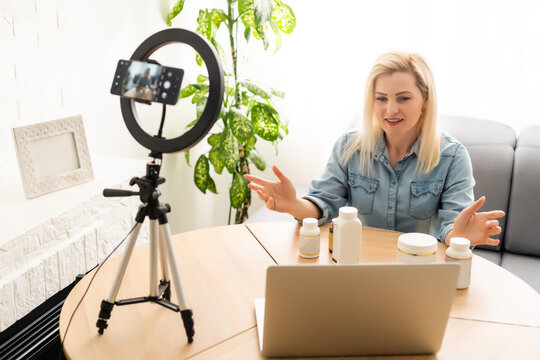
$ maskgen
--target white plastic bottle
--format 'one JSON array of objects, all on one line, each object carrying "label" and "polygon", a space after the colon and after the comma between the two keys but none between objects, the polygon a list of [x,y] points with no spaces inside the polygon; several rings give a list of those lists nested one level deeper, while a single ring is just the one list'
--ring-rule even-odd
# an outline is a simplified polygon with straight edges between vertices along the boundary
[{"label": "white plastic bottle", "polygon": [[[358,217],[358,213],[357,208],[346,206],[339,209],[339,216],[335,223],[334,230],[334,248],[333,255],[339,264],[356,264],[360,262],[360,250],[362,234],[362,224]],[[336,233],[336,224],[338,230]]]},{"label": "white plastic bottle", "polygon": [[299,247],[299,256],[306,258],[318,258],[320,251],[320,230],[318,226],[318,220],[314,218],[304,218],[302,224],[304,225],[300,228]]},{"label": "white plastic bottle", "polygon": [[460,269],[458,277],[457,289],[464,289],[469,287],[472,261],[472,252],[470,248],[470,240],[460,237],[454,237],[450,239],[450,247],[447,248],[446,253],[446,262],[454,262],[460,264]]}]

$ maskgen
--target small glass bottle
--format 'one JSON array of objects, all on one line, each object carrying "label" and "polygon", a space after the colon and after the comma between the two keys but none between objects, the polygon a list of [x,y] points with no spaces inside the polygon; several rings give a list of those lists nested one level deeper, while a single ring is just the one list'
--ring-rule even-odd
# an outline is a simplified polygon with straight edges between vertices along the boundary
[{"label": "small glass bottle", "polygon": [[334,232],[335,222],[337,219],[338,218],[333,218],[329,228],[328,245],[329,243],[329,252],[332,253],[333,251],[333,246]]},{"label": "small glass bottle", "polygon": [[[358,217],[358,210],[354,207],[347,206],[339,208],[339,216],[335,224],[334,230],[335,234],[334,241],[334,247],[333,258],[335,258],[339,264],[356,264],[360,262],[361,241],[362,235],[362,224]],[[338,230],[336,234],[336,224]]]},{"label": "small glass bottle", "polygon": [[470,240],[462,237],[454,237],[450,239],[450,247],[447,248],[446,253],[446,262],[454,262],[460,264],[460,268],[457,285],[457,289],[464,289],[469,287],[472,261],[472,252],[470,248]]},{"label": "small glass bottle", "polygon": [[398,237],[398,247],[397,258],[398,262],[409,264],[436,263],[437,239],[431,235],[422,233],[416,233],[407,233],[403,234]]},{"label": "small glass bottle", "polygon": [[300,229],[299,244],[299,255],[304,258],[316,258],[319,256],[320,248],[320,230],[318,226],[318,220],[314,218],[304,218],[302,224],[303,225]]}]

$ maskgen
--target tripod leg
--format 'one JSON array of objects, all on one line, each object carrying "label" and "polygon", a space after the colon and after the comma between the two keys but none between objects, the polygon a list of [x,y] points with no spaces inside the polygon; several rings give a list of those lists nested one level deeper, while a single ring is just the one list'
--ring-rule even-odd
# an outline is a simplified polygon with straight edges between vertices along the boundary
[{"label": "tripod leg", "polygon": [[163,237],[161,235],[161,231],[159,231],[158,241],[159,243],[159,249],[161,265],[162,277],[160,282],[160,286],[166,286],[165,290],[163,294],[163,298],[170,301],[170,285],[168,269],[167,258]]},{"label": "tripod leg", "polygon": [[157,297],[157,265],[158,251],[159,231],[158,224],[156,219],[151,219],[150,222],[150,293],[149,291],[150,297]]},{"label": "tripod leg", "polygon": [[189,343],[193,342],[194,328],[194,324],[191,310],[187,308],[180,280],[180,273],[178,267],[174,250],[172,244],[170,233],[170,229],[168,223],[162,223],[160,226],[160,232],[166,249],[168,262],[170,267],[172,280],[178,301],[181,314]]},{"label": "tripod leg", "polygon": [[102,301],[98,320],[96,324],[99,333],[103,334],[104,329],[107,328],[107,321],[110,317],[121,283],[126,271],[128,263],[135,245],[142,223],[137,223],[131,236],[128,242],[125,252],[123,256],[121,265],[114,282],[109,296],[107,300]]}]

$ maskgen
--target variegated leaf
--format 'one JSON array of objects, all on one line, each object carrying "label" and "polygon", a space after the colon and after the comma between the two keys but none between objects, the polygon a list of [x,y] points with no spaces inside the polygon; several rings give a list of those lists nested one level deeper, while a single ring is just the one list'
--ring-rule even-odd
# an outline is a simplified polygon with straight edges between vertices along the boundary
[{"label": "variegated leaf", "polygon": [[206,106],[207,101],[207,97],[202,97],[198,99],[196,103],[196,114],[198,120],[201,116]]},{"label": "variegated leaf", "polygon": [[274,32],[276,40],[276,44],[275,48],[274,53],[278,51],[281,47],[281,35],[279,30],[274,20],[272,19],[271,18],[270,23],[271,27]]},{"label": "variegated leaf", "polygon": [[265,140],[269,141],[273,141],[277,139],[279,135],[279,125],[272,112],[269,107],[259,103],[251,109],[251,119],[254,125],[254,133],[258,135]]},{"label": "variegated leaf", "polygon": [[245,144],[244,149],[244,153],[247,158],[257,142],[257,138],[253,135],[249,138],[248,138]]},{"label": "variegated leaf", "polygon": [[266,167],[266,163],[263,158],[258,155],[255,151],[251,151],[249,157],[250,161],[254,164],[255,164],[256,168],[262,171],[264,171]]},{"label": "variegated leaf", "polygon": [[185,158],[186,162],[188,165],[189,166],[191,166],[190,161],[190,149],[188,149],[184,151]]},{"label": "variegated leaf", "polygon": [[240,143],[245,141],[248,137],[252,135],[253,131],[253,125],[251,121],[238,109],[232,108],[229,113],[229,125],[231,129],[233,134]]},{"label": "variegated leaf", "polygon": [[212,165],[213,165],[214,169],[214,170],[217,174],[221,174],[223,169],[225,165],[223,159],[220,146],[214,146],[209,152],[209,160]]},{"label": "variegated leaf", "polygon": [[210,16],[212,21],[217,30],[221,24],[223,22],[227,20],[227,16],[223,10],[221,9],[212,9]]},{"label": "variegated leaf", "polygon": [[198,121],[199,117],[196,118],[196,119],[191,122],[187,125],[186,124],[186,129],[193,127]]},{"label": "variegated leaf", "polygon": [[253,94],[261,97],[265,99],[269,99],[271,96],[271,90],[269,90],[260,85],[254,83],[249,81],[240,81],[242,82],[238,82]]},{"label": "variegated leaf", "polygon": [[[192,100],[190,101],[194,104],[198,102],[198,100],[204,97],[208,94],[209,90],[208,86],[205,87],[200,90],[199,90],[194,94]],[[200,84],[203,85],[205,84]]]},{"label": "variegated leaf", "polygon": [[196,30],[196,32],[202,35],[208,39],[211,39],[212,37],[211,19],[210,14],[207,10],[199,10],[199,15],[197,19],[198,26]]},{"label": "variegated leaf", "polygon": [[238,142],[236,138],[233,134],[230,128],[225,128],[222,133],[221,142],[221,153],[223,158],[224,164],[227,169],[231,174],[235,172],[236,166],[239,160],[238,146]]},{"label": "variegated leaf", "polygon": [[194,176],[194,182],[201,192],[206,193],[207,185],[208,187],[209,167],[208,159],[203,153],[198,159],[195,165]]},{"label": "variegated leaf", "polygon": [[207,185],[207,189],[215,194],[217,194],[217,190],[216,185],[214,181],[209,174],[207,178],[208,183]]},{"label": "variegated leaf", "polygon": [[212,134],[208,137],[207,141],[209,145],[210,144],[213,148],[214,147],[220,143],[221,135],[219,134]]},{"label": "variegated leaf", "polygon": [[280,0],[274,0],[274,7],[272,13],[272,18],[276,24],[279,29],[283,32],[287,34],[291,34],[296,26],[296,18],[294,13],[292,9],[286,4]]},{"label": "variegated leaf", "polygon": [[239,208],[242,204],[249,194],[249,189],[247,186],[248,182],[242,175],[238,173],[234,173],[233,182],[229,191],[231,207],[235,208]]},{"label": "variegated leaf", "polygon": [[178,0],[171,11],[168,15],[167,24],[168,26],[172,26],[172,19],[173,19],[182,11],[184,4],[185,0]]}]

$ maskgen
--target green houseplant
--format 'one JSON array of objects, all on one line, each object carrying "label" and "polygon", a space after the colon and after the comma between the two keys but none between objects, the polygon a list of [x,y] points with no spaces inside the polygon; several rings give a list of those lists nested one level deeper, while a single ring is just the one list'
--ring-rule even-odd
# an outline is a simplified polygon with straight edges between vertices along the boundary
[{"label": "green houseplant", "polygon": [[[274,105],[275,97],[283,98],[284,94],[276,90],[239,77],[238,64],[238,41],[260,41],[266,51],[269,47],[272,31],[275,42],[275,52],[281,47],[281,33],[290,34],[295,29],[296,19],[291,8],[281,0],[226,0],[227,9],[199,9],[196,32],[207,38],[215,47],[223,61],[227,55],[232,58],[232,69],[226,69],[225,76],[226,83],[225,96],[219,119],[221,132],[209,134],[207,141],[212,149],[198,157],[194,169],[194,181],[199,190],[204,193],[208,190],[217,194],[216,184],[210,175],[210,164],[218,175],[225,169],[233,176],[229,192],[230,203],[229,222],[232,208],[236,209],[235,223],[243,223],[248,217],[248,209],[251,204],[251,192],[243,175],[250,173],[250,164],[262,171],[267,165],[255,148],[259,139],[277,144],[288,132],[287,126],[282,120]],[[196,83],[189,84],[181,90],[180,98],[191,98],[191,102],[196,105],[198,118],[205,106],[208,92],[208,80],[206,76],[198,75]],[[171,21],[182,11],[185,0],[178,0],[169,14],[167,24],[171,26]],[[224,51],[224,47],[218,42],[217,33],[224,27],[228,33],[229,52]],[[197,53],[196,59],[197,65],[202,66],[202,59]],[[189,152],[186,152],[186,159],[189,165]],[[189,128],[195,124],[196,120],[186,126]]]}]

